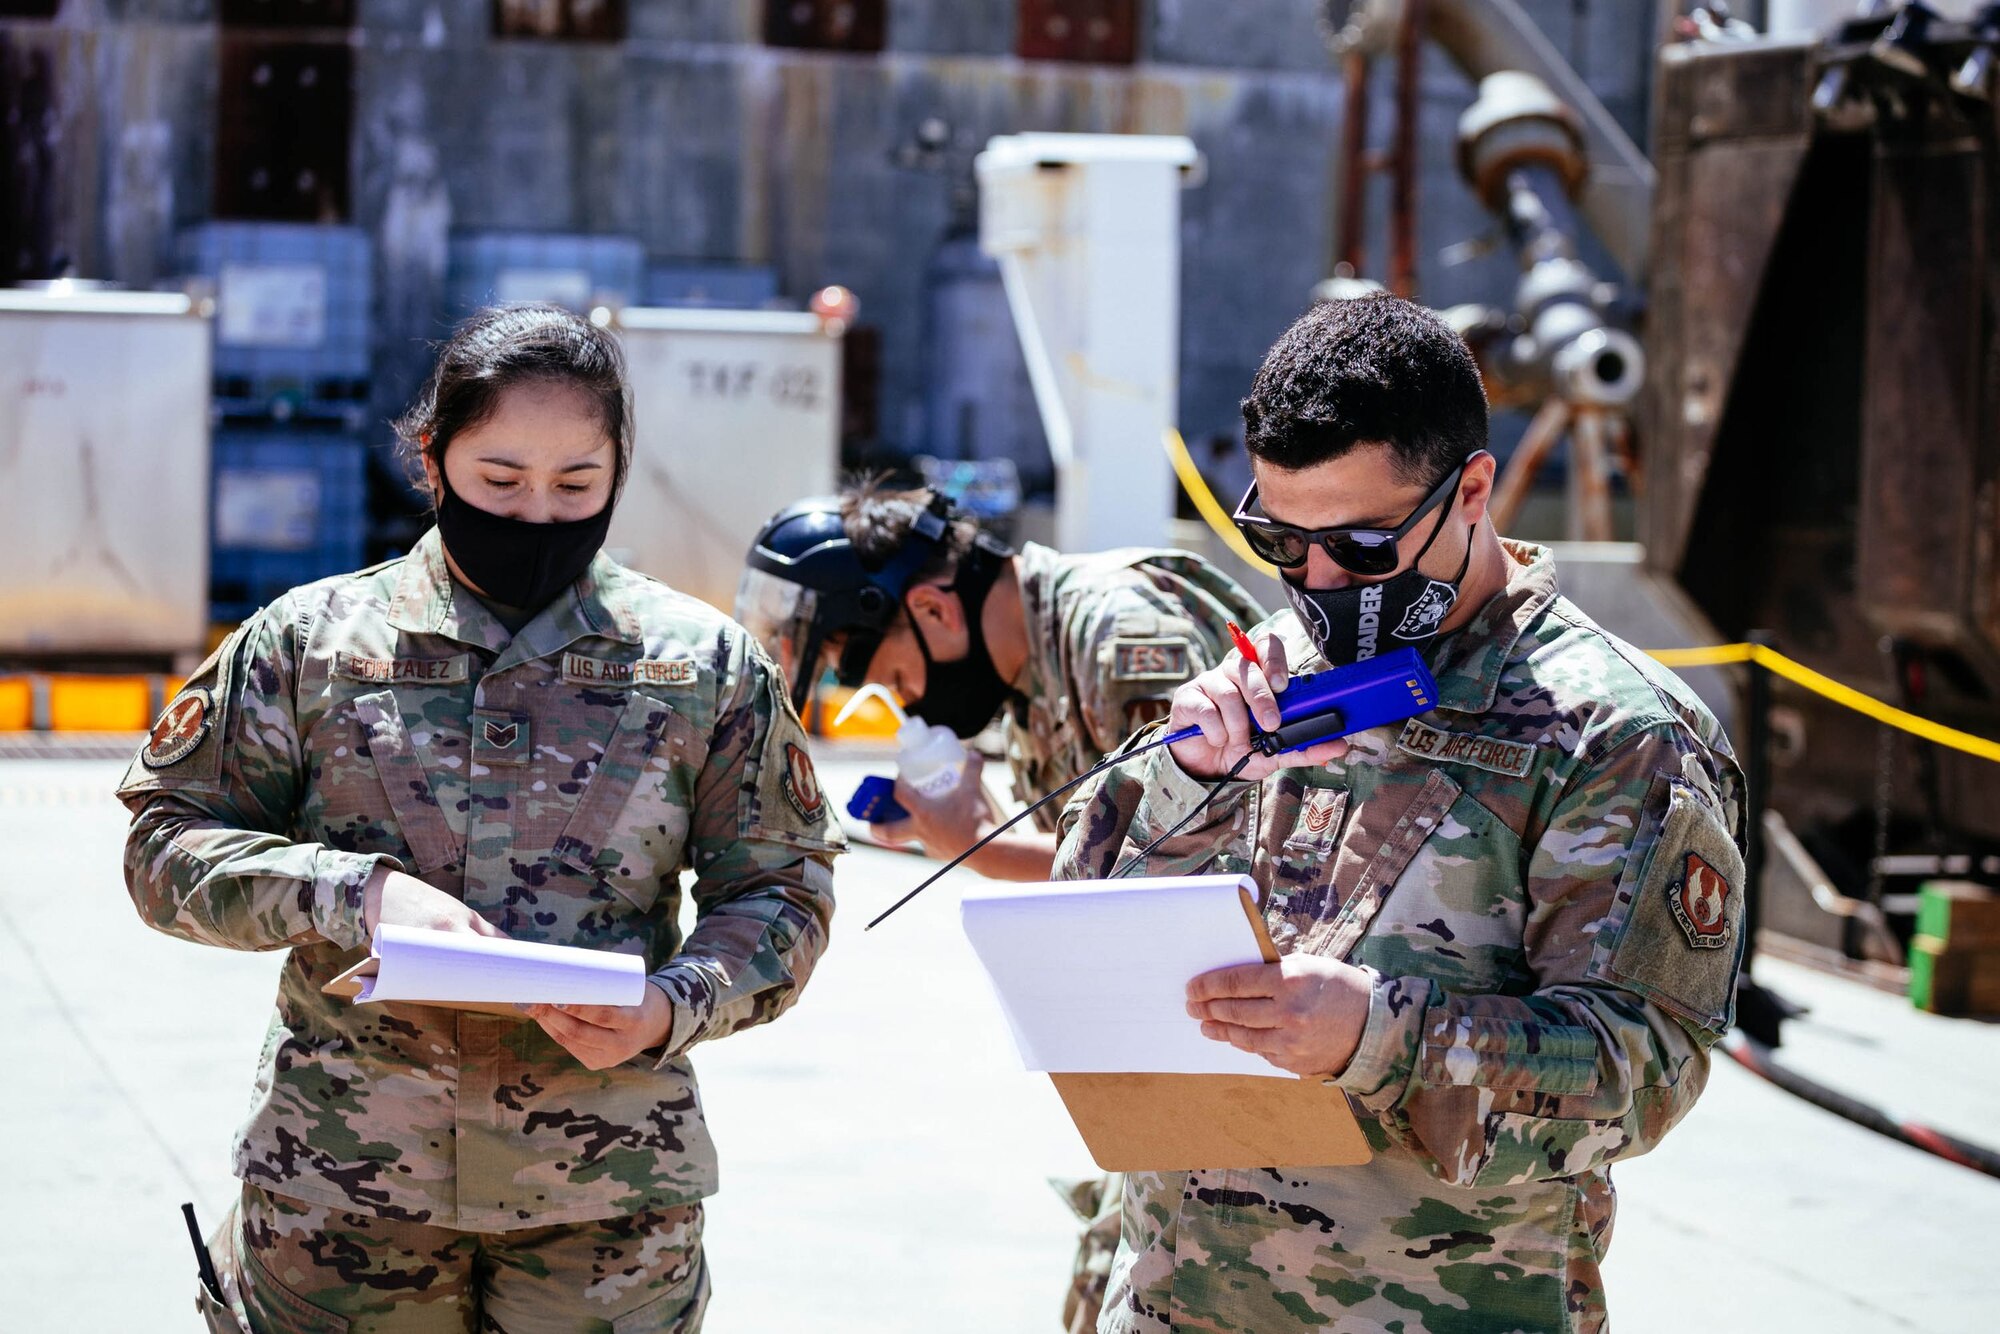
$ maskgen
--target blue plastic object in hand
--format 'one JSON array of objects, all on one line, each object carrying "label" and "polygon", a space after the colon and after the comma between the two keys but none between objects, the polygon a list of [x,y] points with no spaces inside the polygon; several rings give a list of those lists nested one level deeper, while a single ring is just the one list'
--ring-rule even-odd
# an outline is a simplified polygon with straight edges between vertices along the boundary
[{"label": "blue plastic object in hand", "polygon": [[[1277,755],[1393,722],[1399,722],[1436,707],[1437,686],[1421,656],[1413,648],[1404,648],[1358,663],[1294,677],[1278,695],[1281,725],[1273,731],[1256,733],[1252,744],[1265,755]],[[1200,728],[1187,728],[1166,739],[1168,745],[1198,735]]]},{"label": "blue plastic object in hand", "polygon": [[848,802],[847,811],[853,818],[870,823],[887,823],[907,818],[908,812],[894,800],[894,778],[878,775],[871,775],[863,779]]}]

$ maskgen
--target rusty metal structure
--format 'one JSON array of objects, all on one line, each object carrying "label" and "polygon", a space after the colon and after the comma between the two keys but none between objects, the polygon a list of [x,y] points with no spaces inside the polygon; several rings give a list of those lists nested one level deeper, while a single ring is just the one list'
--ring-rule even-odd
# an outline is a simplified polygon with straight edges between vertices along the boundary
[{"label": "rusty metal structure", "polygon": [[[1651,369],[1640,413],[1645,483],[1638,520],[1649,566],[1677,580],[1726,639],[1766,629],[1780,650],[1873,696],[1978,735],[2000,737],[2000,260],[1993,228],[2000,200],[2000,127],[1992,68],[2000,5],[1954,22],[1914,3],[1846,26],[1819,42],[1692,43],[1664,48],[1655,89],[1657,193],[1646,344]],[[1775,692],[1772,802],[1813,862],[1840,892],[1895,908],[1899,876],[1986,865],[2000,838],[2000,773],[1988,762],[1909,739],[1780,681]],[[1882,942],[1857,942],[1851,914],[1774,923],[1854,953],[1883,953]]]},{"label": "rusty metal structure", "polygon": [[[1513,0],[1359,0],[1327,6],[1334,53],[1348,69],[1350,115],[1370,57],[1394,58],[1400,92],[1417,30],[1482,85],[1459,124],[1458,171],[1521,264],[1511,303],[1455,307],[1448,313],[1476,350],[1495,405],[1537,410],[1495,493],[1495,518],[1506,528],[1539,465],[1567,435],[1570,537],[1610,538],[1609,471],[1624,470],[1634,497],[1643,569],[1597,589],[1603,615],[1632,600],[1674,601],[1716,641],[1764,637],[1782,652],[1875,698],[1979,736],[2000,737],[2000,121],[1995,109],[2000,2],[1958,7],[1950,17],[1920,3],[1889,4],[1813,38],[1770,38],[1686,5],[1664,6],[1652,104],[1653,160],[1641,155]],[[1893,963],[1915,880],[1942,873],[2000,881],[2000,773],[1987,761],[1911,738],[1780,680],[1739,739],[1766,760],[1766,926],[1853,957]],[[1344,126],[1344,192],[1329,296],[1363,287],[1358,194],[1373,170],[1393,173],[1386,285],[1407,287],[1409,125],[1399,122],[1382,153],[1365,155],[1366,124]],[[1621,272],[1593,273],[1576,243],[1587,229]]]}]

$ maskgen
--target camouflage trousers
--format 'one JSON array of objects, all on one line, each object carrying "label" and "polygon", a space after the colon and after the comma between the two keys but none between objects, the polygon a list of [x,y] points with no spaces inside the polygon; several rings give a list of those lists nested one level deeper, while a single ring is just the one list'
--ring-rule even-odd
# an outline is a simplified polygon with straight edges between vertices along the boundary
[{"label": "camouflage trousers", "polygon": [[212,1330],[240,1334],[479,1334],[698,1334],[710,1291],[701,1239],[704,1212],[698,1203],[624,1217],[490,1234],[462,1232],[355,1214],[274,1195],[248,1184],[209,1245],[230,1309],[223,1310],[203,1292],[198,1303]]},{"label": "camouflage trousers", "polygon": [[1099,1177],[1070,1180],[1051,1179],[1050,1183],[1082,1223],[1070,1284],[1063,1303],[1061,1318],[1063,1334],[1090,1334],[1097,1329],[1115,1252],[1120,1238],[1124,1175],[1115,1173]]}]

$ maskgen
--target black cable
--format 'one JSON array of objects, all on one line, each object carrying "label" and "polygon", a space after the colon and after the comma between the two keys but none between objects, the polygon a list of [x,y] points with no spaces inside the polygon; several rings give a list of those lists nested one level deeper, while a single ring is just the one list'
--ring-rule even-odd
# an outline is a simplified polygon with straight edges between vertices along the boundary
[{"label": "black cable", "polygon": [[1113,871],[1107,879],[1121,878],[1163,843],[1186,827],[1194,818],[1209,807],[1227,784],[1236,779],[1251,758],[1259,753],[1254,750],[1245,753],[1230,770],[1215,781],[1201,801],[1171,828],[1127,859],[1124,865]]},{"label": "black cable", "polygon": [[1011,827],[1068,790],[1117,764],[1184,737],[1178,733],[1169,733],[1138,747],[1108,757],[1097,765],[1053,789],[1006,820],[931,875],[869,922],[864,929],[871,930],[947,873],[957,867]]},{"label": "black cable", "polygon": [[1743,1067],[1789,1093],[1834,1114],[1887,1137],[1992,1177],[2000,1177],[2000,1151],[1960,1139],[1926,1124],[1900,1119],[1877,1107],[1813,1081],[1802,1074],[1773,1060],[1770,1046],[1746,1035],[1730,1034],[1721,1045],[1724,1052]]}]

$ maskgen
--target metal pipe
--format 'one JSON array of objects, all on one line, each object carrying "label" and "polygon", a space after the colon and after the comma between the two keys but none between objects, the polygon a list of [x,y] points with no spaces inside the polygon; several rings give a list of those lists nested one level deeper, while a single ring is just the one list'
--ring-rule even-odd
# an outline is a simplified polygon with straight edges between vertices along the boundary
[{"label": "metal pipe", "polygon": [[1495,488],[1489,509],[1497,532],[1510,532],[1532,486],[1534,475],[1569,427],[1571,410],[1568,402],[1560,396],[1550,394],[1543,402],[1509,459]]},{"label": "metal pipe", "polygon": [[1426,0],[1425,15],[1429,36],[1475,81],[1491,73],[1509,70],[1525,71],[1543,80],[1578,115],[1590,173],[1578,202],[1581,213],[1632,284],[1641,284],[1647,271],[1652,202],[1657,178],[1649,161],[1583,80],[1513,0]]},{"label": "metal pipe", "polygon": [[1421,64],[1425,0],[1406,0],[1397,45],[1397,118],[1395,132],[1391,221],[1389,288],[1394,294],[1407,298],[1414,295],[1417,287],[1417,232],[1418,124],[1421,112]]},{"label": "metal pipe", "polygon": [[1369,93],[1371,61],[1365,51],[1355,50],[1343,55],[1344,103],[1342,134],[1341,188],[1339,197],[1332,273],[1356,277],[1365,271],[1365,210],[1367,186],[1370,174],[1367,153]]}]

